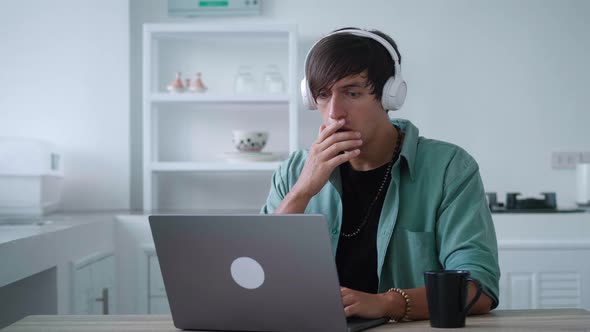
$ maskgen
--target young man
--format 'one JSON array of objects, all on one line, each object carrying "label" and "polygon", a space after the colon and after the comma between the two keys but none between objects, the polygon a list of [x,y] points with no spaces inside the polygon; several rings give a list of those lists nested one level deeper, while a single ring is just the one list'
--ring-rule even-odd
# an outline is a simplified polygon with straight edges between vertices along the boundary
[{"label": "young man", "polygon": [[[428,312],[423,273],[429,270],[467,270],[482,284],[483,294],[470,312],[486,313],[497,306],[499,273],[496,237],[477,163],[467,152],[455,145],[418,136],[418,129],[408,120],[389,120],[388,111],[399,109],[405,100],[406,84],[401,77],[400,56],[394,41],[382,32],[345,28],[334,32],[321,39],[312,47],[305,61],[305,77],[301,84],[305,106],[318,109],[323,119],[317,139],[309,149],[294,152],[273,175],[270,193],[261,213],[315,213],[324,215],[329,223],[346,315],[370,318],[391,317],[398,321],[428,319]],[[476,287],[470,283],[468,301],[475,295]]]}]

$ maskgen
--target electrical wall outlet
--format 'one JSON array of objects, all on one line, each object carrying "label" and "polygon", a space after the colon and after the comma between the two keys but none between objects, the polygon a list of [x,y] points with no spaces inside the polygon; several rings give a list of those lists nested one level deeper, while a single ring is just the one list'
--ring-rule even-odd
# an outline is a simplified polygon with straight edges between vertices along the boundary
[{"label": "electrical wall outlet", "polygon": [[590,152],[552,152],[552,169],[576,169],[576,164],[581,163],[590,163]]}]

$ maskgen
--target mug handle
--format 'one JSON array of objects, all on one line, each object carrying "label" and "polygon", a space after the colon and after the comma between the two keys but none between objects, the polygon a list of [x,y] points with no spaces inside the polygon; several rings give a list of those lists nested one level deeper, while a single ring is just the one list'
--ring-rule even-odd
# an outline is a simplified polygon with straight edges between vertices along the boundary
[{"label": "mug handle", "polygon": [[482,293],[482,288],[480,282],[475,279],[468,277],[466,278],[467,282],[471,281],[476,285],[477,291],[475,296],[471,302],[466,306],[464,310],[466,316],[469,312],[469,311],[472,307],[479,299]]}]

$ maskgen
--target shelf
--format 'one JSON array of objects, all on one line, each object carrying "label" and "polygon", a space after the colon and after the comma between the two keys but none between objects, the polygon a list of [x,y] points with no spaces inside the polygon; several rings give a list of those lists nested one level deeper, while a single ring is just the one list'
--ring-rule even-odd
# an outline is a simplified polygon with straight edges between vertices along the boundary
[{"label": "shelf", "polygon": [[[163,207],[175,207],[208,208],[218,201],[214,195],[224,195],[228,189],[234,194],[236,207],[254,202],[252,198],[267,193],[268,187],[256,185],[250,188],[240,182],[240,190],[245,190],[248,197],[223,185],[251,177],[258,179],[268,178],[279,166],[284,156],[269,158],[229,158],[234,156],[211,156],[231,148],[213,137],[232,128],[247,128],[257,126],[260,121],[281,139],[276,148],[286,149],[284,158],[298,149],[299,105],[299,79],[297,26],[293,24],[230,24],[177,22],[171,23],[143,24],[142,80],[143,178],[143,209],[149,212]],[[284,91],[280,94],[268,93],[261,87],[252,94],[239,95],[234,92],[235,69],[242,65],[248,65],[260,69],[270,64],[277,65],[284,80]],[[204,93],[169,93],[165,88],[174,72],[197,72],[199,68],[206,68],[206,84],[210,89]],[[225,181],[216,188],[204,186],[186,186],[176,178],[186,175],[194,175],[199,172],[217,173]],[[184,198],[188,190],[194,199],[168,201],[159,197],[162,192]],[[187,143],[201,134],[207,139],[211,136],[211,141],[198,146]],[[198,177],[201,182],[209,184],[207,176]],[[187,157],[187,149],[200,149]],[[191,110],[198,110],[203,113],[196,115]],[[274,160],[266,162],[254,160]],[[174,126],[179,126],[176,133]]]},{"label": "shelf", "polygon": [[199,171],[274,171],[279,166],[280,162],[253,162],[231,163],[221,161],[219,162],[152,162],[151,167],[152,171],[158,172]]},{"label": "shelf", "polygon": [[173,94],[169,93],[154,93],[150,95],[150,101],[154,103],[290,103],[290,96],[286,94],[268,95],[245,95],[223,94],[208,94],[186,93]]}]

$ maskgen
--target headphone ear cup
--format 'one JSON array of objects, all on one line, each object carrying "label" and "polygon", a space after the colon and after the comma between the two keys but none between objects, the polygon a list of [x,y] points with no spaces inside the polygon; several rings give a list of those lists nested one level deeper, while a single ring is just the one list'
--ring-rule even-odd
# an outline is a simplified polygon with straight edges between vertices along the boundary
[{"label": "headphone ear cup", "polygon": [[390,77],[385,84],[383,90],[381,103],[385,110],[399,110],[404,104],[407,92],[407,86],[405,81],[401,75],[400,73],[394,77]]},{"label": "headphone ear cup", "polygon": [[302,98],[303,105],[309,110],[313,110],[317,109],[317,106],[311,92],[310,92],[308,83],[305,77],[301,80],[300,86]]}]

